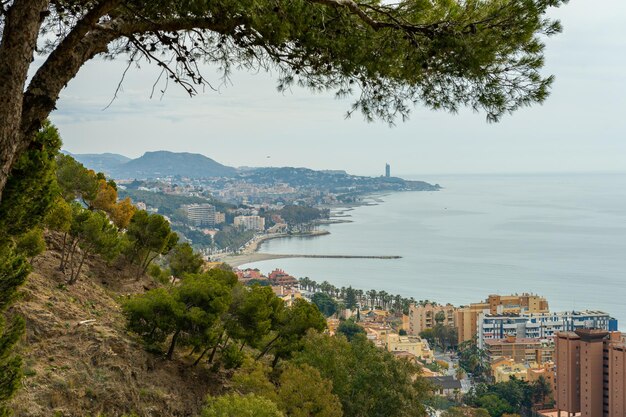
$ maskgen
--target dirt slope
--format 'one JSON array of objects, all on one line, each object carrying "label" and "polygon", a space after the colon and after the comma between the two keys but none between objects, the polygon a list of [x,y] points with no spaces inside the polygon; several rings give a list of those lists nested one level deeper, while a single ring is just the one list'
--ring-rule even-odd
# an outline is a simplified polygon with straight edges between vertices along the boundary
[{"label": "dirt slope", "polygon": [[192,368],[184,357],[170,362],[145,351],[139,339],[125,330],[119,300],[130,294],[144,291],[153,286],[149,278],[136,279],[128,268],[107,265],[96,259],[89,259],[79,280],[74,286],[63,285],[66,279],[57,269],[60,257],[59,251],[49,250],[34,261],[34,270],[25,286],[23,299],[16,304],[15,311],[27,319],[27,333],[21,347],[25,376],[22,388],[13,402],[16,416],[69,416],[120,416],[134,412],[140,416],[193,416],[198,414],[207,393],[218,393],[221,389],[220,376],[204,368]]}]

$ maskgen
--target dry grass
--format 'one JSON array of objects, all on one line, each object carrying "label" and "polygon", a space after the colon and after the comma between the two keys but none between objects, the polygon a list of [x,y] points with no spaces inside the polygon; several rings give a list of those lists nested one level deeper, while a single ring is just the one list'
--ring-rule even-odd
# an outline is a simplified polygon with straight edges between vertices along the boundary
[{"label": "dry grass", "polygon": [[[110,417],[133,413],[142,416],[196,416],[207,394],[220,392],[222,388],[221,377],[202,367],[192,368],[184,358],[168,362],[158,355],[146,352],[140,340],[126,330],[119,300],[129,294],[140,292],[155,286],[147,276],[137,280],[133,270],[119,265],[107,265],[96,259],[89,259],[78,282],[71,286],[65,285],[66,277],[57,270],[60,254],[50,249],[35,260],[35,267],[23,291],[24,295],[14,310],[27,319],[27,333],[21,347],[25,376],[22,388],[13,402],[15,415],[27,417],[104,416]],[[79,323],[87,320],[95,320],[84,325]]]}]

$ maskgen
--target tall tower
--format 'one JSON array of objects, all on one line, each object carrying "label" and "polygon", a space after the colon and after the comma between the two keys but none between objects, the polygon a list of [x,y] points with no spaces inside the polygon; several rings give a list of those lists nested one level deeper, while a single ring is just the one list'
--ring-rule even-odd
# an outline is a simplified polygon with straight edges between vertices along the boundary
[{"label": "tall tower", "polygon": [[566,416],[577,415],[583,417],[621,417],[626,416],[626,402],[624,398],[624,389],[626,385],[626,346],[623,342],[621,332],[609,332],[598,329],[581,329],[574,332],[561,332],[556,334],[556,378],[555,397],[558,416],[564,411]]},{"label": "tall tower", "polygon": [[389,178],[390,176],[390,167],[389,163],[386,163],[385,170],[385,177]]}]

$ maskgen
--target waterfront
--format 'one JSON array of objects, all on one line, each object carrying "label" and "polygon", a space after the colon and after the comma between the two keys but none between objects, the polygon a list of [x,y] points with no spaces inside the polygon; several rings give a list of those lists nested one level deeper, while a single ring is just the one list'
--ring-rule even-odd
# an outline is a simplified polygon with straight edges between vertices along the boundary
[{"label": "waterfront", "polygon": [[357,207],[346,213],[353,222],[321,226],[332,233],[322,237],[277,239],[262,243],[260,252],[276,254],[399,255],[402,259],[317,259],[297,258],[268,260],[247,265],[267,271],[279,266],[295,276],[307,276],[319,282],[326,280],[335,285],[379,290],[459,305],[479,301],[491,293],[535,292],[548,297],[552,311],[594,309],[607,311],[620,320],[620,329],[626,325],[626,174],[576,174],[572,175],[443,176],[419,178],[445,187],[443,191],[397,193],[386,195],[380,205]]}]

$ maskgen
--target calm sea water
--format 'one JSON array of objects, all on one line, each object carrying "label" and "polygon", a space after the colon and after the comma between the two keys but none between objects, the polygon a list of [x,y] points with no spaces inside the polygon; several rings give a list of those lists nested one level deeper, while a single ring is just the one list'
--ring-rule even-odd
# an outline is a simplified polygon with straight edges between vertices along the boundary
[{"label": "calm sea water", "polygon": [[358,207],[346,213],[353,222],[325,226],[332,234],[313,238],[292,238],[268,241],[262,245],[261,251],[271,253],[353,255],[400,255],[403,259],[391,260],[321,259],[281,259],[247,264],[268,272],[277,266],[298,277],[307,276],[319,282],[326,280],[337,286],[382,290],[395,294],[457,305],[480,301],[492,293],[533,292],[547,297],[552,310],[592,309],[606,311],[619,320],[621,329],[626,329],[626,174],[560,174],[556,175],[508,175],[419,177],[424,180],[442,185],[445,189],[438,192],[407,192],[384,195],[379,205]]}]

